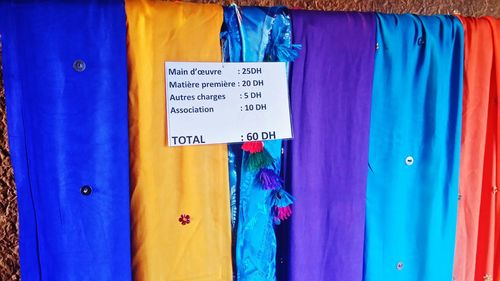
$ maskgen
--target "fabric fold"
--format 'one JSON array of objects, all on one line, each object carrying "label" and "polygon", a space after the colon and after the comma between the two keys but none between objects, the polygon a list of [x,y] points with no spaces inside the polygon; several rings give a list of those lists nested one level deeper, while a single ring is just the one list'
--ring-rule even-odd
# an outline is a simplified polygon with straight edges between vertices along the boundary
[{"label": "fabric fold", "polygon": [[454,270],[454,280],[458,281],[477,280],[500,280],[500,255],[499,251],[500,223],[500,202],[498,191],[500,184],[500,154],[499,149],[500,137],[499,128],[500,112],[498,106],[500,91],[500,20],[491,17],[477,18],[459,17],[464,27],[465,46],[462,139],[460,170],[458,215]]},{"label": "fabric fold", "polygon": [[129,72],[129,118],[131,149],[131,204],[133,259],[133,274],[135,280],[202,280],[211,281],[232,279],[231,258],[231,230],[227,149],[225,145],[208,145],[189,147],[168,147],[166,140],[165,82],[164,62],[169,61],[184,61],[221,62],[221,54],[219,36],[223,18],[223,8],[218,5],[139,0],[125,1],[127,15]]},{"label": "fabric fold", "polygon": [[291,70],[291,104],[294,139],[288,142],[285,156],[286,168],[286,184],[297,199],[294,205],[294,213],[290,223],[289,249],[280,252],[278,269],[281,280],[301,281],[306,280],[361,280],[363,268],[363,248],[365,217],[365,195],[368,155],[368,143],[375,46],[375,20],[373,14],[300,11],[293,10],[291,14],[294,43],[302,45],[302,49]]},{"label": "fabric fold", "polygon": [[125,15],[123,1],[80,1],[69,4],[63,1],[40,2],[36,1],[1,1],[0,6],[0,33],[2,37],[2,52],[7,105],[9,142],[18,198],[20,247],[20,268],[22,280],[131,280],[130,262],[129,177],[127,105],[126,40]]},{"label": "fabric fold", "polygon": [[457,210],[462,103],[463,55],[463,30],[459,20],[451,16],[429,16],[377,14],[377,45],[372,103],[366,209],[365,267],[364,281],[413,280],[439,281],[452,279],[452,272]]}]

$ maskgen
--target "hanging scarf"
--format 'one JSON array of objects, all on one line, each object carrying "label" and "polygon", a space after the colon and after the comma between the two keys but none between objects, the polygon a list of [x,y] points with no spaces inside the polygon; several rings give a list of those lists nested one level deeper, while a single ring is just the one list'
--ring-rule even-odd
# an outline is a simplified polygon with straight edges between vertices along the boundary
[{"label": "hanging scarf", "polygon": [[478,19],[474,18],[459,17],[464,26],[465,48],[463,115],[461,157],[457,231],[454,270],[454,277],[456,281],[478,280],[491,281],[500,279],[500,254],[498,247],[500,232],[500,193],[498,189],[500,185],[499,171],[500,167],[500,112],[498,106],[498,101],[500,94],[500,20],[488,17]]},{"label": "hanging scarf", "polygon": [[129,191],[126,49],[125,13],[121,1],[80,1],[69,4],[58,1],[39,3],[35,1],[1,1],[0,6],[0,28],[6,92],[10,149],[16,184],[19,210],[20,260],[22,280],[130,280]]},{"label": "hanging scarf", "polygon": [[231,258],[231,230],[228,184],[228,158],[226,145],[208,145],[192,147],[167,147],[166,128],[164,61],[221,61],[219,35],[223,17],[223,11],[221,6],[161,1],[126,1],[128,32],[128,47],[130,90],[129,95],[129,114],[131,149],[131,177],[132,185],[131,210],[133,238],[133,271],[135,280],[198,280],[215,281],[232,279]]},{"label": "hanging scarf", "polygon": [[[282,141],[275,141],[257,142],[229,145],[229,152],[238,162],[230,161],[230,178],[237,177],[231,186],[231,192],[234,196],[232,207],[234,218],[235,252],[236,260],[237,280],[275,280],[276,237],[274,231],[274,224],[278,224],[292,214],[290,206],[293,202],[293,197],[284,190],[282,181],[280,177]],[[224,16],[225,20],[223,31],[221,35],[223,42],[223,50],[226,61],[243,61],[248,62],[271,61],[292,61],[297,54],[298,47],[291,44],[290,22],[285,9],[281,7],[262,8],[258,7],[245,7],[239,10],[237,6],[233,5],[226,8]]]},{"label": "hanging scarf", "polygon": [[365,210],[365,188],[367,168],[369,124],[375,45],[375,22],[373,14],[292,11],[291,16],[295,43],[302,44],[303,48],[298,58],[292,65],[291,100],[294,139],[288,143],[286,158],[290,165],[287,169],[287,184],[296,198],[290,232],[289,255],[284,250],[280,260],[280,272],[282,280],[361,280],[363,267],[363,245]]},{"label": "hanging scarf", "polygon": [[370,135],[369,162],[366,210],[365,281],[410,280],[443,281],[452,279],[452,273],[458,194],[458,182],[461,122],[463,47],[463,31],[459,20],[450,16],[391,15],[377,14],[378,29]]}]

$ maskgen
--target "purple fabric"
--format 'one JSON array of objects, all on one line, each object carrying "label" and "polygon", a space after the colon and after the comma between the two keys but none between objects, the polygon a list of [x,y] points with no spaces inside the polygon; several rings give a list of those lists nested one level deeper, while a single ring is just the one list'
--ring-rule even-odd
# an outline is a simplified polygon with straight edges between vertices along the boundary
[{"label": "purple fabric", "polygon": [[286,169],[287,187],[296,198],[293,210],[289,241],[289,256],[280,261],[287,269],[287,274],[281,274],[281,278],[294,281],[313,280],[317,281],[326,280],[333,281],[362,280],[365,215],[365,195],[367,175],[371,98],[374,64],[376,24],[373,14],[306,11],[291,11],[294,43],[303,45],[299,58],[292,64],[291,101],[294,139],[288,143],[286,159],[291,165]]}]

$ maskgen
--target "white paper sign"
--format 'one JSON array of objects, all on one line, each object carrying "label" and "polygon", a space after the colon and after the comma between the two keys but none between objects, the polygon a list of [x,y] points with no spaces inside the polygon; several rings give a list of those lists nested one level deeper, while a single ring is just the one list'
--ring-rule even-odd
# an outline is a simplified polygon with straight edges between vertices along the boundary
[{"label": "white paper sign", "polygon": [[168,134],[168,146],[199,145],[277,139],[286,139],[292,137],[288,94],[288,87],[285,63],[272,62],[258,63],[221,63],[165,62],[166,80],[166,102]]}]

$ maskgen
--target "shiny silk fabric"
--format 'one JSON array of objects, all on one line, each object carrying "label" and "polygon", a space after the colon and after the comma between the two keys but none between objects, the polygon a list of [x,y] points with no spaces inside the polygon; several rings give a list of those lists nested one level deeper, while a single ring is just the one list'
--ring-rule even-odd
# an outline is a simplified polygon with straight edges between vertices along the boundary
[{"label": "shiny silk fabric", "polygon": [[500,206],[498,188],[500,184],[500,141],[499,128],[500,112],[498,106],[498,101],[500,93],[500,20],[489,17],[481,18],[473,18],[459,17],[464,27],[465,47],[463,114],[460,178],[459,186],[460,200],[458,206],[458,214],[454,277],[456,281],[479,280],[500,280]]},{"label": "shiny silk fabric", "polygon": [[286,161],[290,163],[286,171],[287,183],[296,199],[291,220],[289,258],[285,254],[279,264],[281,280],[301,281],[305,280],[330,281],[361,280],[363,267],[363,248],[365,217],[365,195],[368,155],[371,98],[375,49],[375,20],[373,14],[300,11],[291,11],[294,43],[303,45],[300,55],[292,65],[291,78],[291,103],[294,139],[287,146]]},{"label": "shiny silk fabric", "polygon": [[[241,151],[241,144],[229,145],[230,155],[237,159],[237,163],[230,163],[230,176],[233,180],[232,193],[236,198],[232,200],[233,204],[233,211],[236,215],[235,230],[235,262],[237,274],[237,280],[275,280],[276,252],[276,239],[272,214],[271,195],[273,190],[265,190],[256,178],[257,171],[248,170],[245,164],[249,153]],[[224,52],[226,61],[243,61],[248,62],[271,61],[279,60],[273,53],[272,49],[276,42],[284,42],[283,46],[289,48],[291,44],[289,19],[284,8],[278,7],[267,8],[259,7],[243,7],[240,11],[236,5],[224,8],[225,28],[222,34]],[[281,165],[281,156],[282,140],[265,141],[265,148],[275,160],[274,170],[279,176]],[[233,178],[238,176],[238,180]]]},{"label": "shiny silk fabric", "polygon": [[[134,280],[192,280],[203,281],[232,280],[231,257],[231,229],[228,181],[228,158],[226,145],[211,145],[184,147],[167,147],[166,128],[164,61],[221,61],[221,52],[219,36],[223,18],[222,6],[160,1],[130,1],[125,3],[127,13],[129,73],[129,113],[131,152],[131,211],[133,238],[133,270]],[[190,222],[182,225],[178,220],[182,214],[190,216]]]},{"label": "shiny silk fabric", "polygon": [[40,2],[36,1],[1,1],[0,6],[0,31],[3,43],[2,50],[6,91],[10,150],[17,189],[19,217],[21,278],[28,281],[45,280],[130,280],[129,191],[129,178],[127,104],[126,39],[124,4],[119,1],[80,1],[69,4],[63,1]]},{"label": "shiny silk fabric", "polygon": [[441,281],[452,279],[458,194],[458,180],[460,152],[463,58],[463,30],[459,20],[450,16],[389,15],[377,14],[377,46],[372,103],[366,211],[365,281],[409,280]]}]

